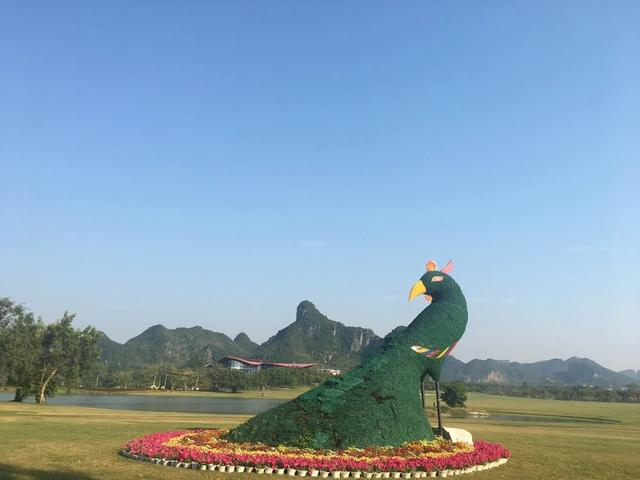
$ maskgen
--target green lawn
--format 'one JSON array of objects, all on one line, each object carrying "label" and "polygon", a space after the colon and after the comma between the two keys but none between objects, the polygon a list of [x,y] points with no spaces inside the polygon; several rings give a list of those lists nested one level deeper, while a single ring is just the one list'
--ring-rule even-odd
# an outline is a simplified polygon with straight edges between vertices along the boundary
[{"label": "green lawn", "polygon": [[[0,457],[0,479],[117,479],[142,478],[165,479],[225,478],[229,480],[257,478],[251,475],[190,471],[131,461],[117,455],[118,450],[127,440],[150,432],[193,427],[230,427],[247,417],[223,415],[168,413],[151,413],[58,406],[41,407],[31,404],[4,403],[0,404],[0,435],[2,450]],[[507,465],[491,471],[473,474],[464,478],[485,479],[574,479],[598,478],[640,479],[640,405],[570,402],[514,398],[472,394],[467,406],[493,412],[514,412],[534,414],[575,416],[619,420],[619,424],[558,423],[512,423],[478,419],[446,419],[444,424],[469,429],[475,437],[502,443],[511,449],[514,458]],[[289,396],[300,393],[294,390]]]}]

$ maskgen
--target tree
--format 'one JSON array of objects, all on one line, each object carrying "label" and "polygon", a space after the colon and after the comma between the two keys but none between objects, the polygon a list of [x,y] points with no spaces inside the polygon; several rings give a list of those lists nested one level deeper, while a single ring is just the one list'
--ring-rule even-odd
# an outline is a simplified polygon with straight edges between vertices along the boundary
[{"label": "tree", "polygon": [[453,382],[444,385],[441,397],[442,399],[448,406],[453,408],[458,407],[464,408],[467,400],[466,390],[464,384],[460,382]]},{"label": "tree", "polygon": [[217,362],[212,364],[209,370],[209,375],[211,387],[215,391],[227,388],[229,384],[228,380],[229,378],[229,370]]},{"label": "tree", "polygon": [[89,369],[98,357],[98,333],[92,326],[79,331],[72,327],[74,316],[66,312],[61,319],[52,324],[45,326],[41,320],[36,318],[22,306],[4,297],[0,302],[0,372],[9,384],[16,386],[15,401],[21,401],[29,395],[35,395],[37,403],[44,404],[48,396],[52,396],[60,383],[65,382],[69,386],[80,379],[83,374]]},{"label": "tree", "polygon": [[127,386],[131,381],[132,375],[130,371],[126,370],[119,370],[113,373],[113,379],[115,383],[116,388],[122,388],[126,390],[128,388]]},{"label": "tree", "polygon": [[41,320],[35,318],[32,312],[28,312],[24,306],[16,304],[7,298],[0,298],[0,377],[4,377],[5,382],[16,387],[14,400],[19,402],[35,392],[36,385],[34,380],[38,374],[38,365],[41,340],[45,327]]},{"label": "tree", "polygon": [[92,327],[88,327],[83,330],[75,330],[72,325],[75,315],[71,315],[65,312],[62,318],[56,322],[47,326],[42,338],[39,363],[40,373],[36,395],[36,402],[43,405],[46,401],[46,397],[54,394],[59,380],[63,379],[70,383],[79,379],[82,372],[86,370],[97,360],[99,352],[98,347],[98,332]]}]

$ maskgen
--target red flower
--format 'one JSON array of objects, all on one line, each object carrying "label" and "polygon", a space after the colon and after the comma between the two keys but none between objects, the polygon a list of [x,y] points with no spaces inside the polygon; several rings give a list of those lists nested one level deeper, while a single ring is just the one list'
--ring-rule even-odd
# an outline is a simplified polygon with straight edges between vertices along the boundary
[{"label": "red flower", "polygon": [[234,443],[224,440],[224,430],[202,430],[184,431],[154,433],[128,442],[125,446],[125,450],[132,454],[155,458],[207,464],[238,465],[261,467],[353,471],[433,471],[464,468],[510,457],[510,451],[499,444],[478,441],[470,448],[440,440],[429,442],[413,442],[397,447],[371,447],[364,449],[350,449],[338,451],[316,450],[287,447],[278,448],[257,444]]}]

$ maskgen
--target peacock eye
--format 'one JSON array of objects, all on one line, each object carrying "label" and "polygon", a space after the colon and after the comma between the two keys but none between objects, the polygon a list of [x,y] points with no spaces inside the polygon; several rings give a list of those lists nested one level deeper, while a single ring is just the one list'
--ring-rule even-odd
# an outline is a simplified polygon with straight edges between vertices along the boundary
[{"label": "peacock eye", "polygon": [[442,276],[433,276],[431,280],[432,284],[434,282],[439,282],[443,281],[444,277]]}]

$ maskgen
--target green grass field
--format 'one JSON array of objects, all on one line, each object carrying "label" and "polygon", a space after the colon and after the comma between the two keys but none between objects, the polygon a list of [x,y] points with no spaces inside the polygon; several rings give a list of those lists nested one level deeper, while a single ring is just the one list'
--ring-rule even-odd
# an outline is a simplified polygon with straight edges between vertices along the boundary
[{"label": "green grass field", "polygon": [[[229,474],[183,470],[127,460],[116,453],[127,440],[151,432],[194,427],[231,427],[246,418],[242,416],[122,411],[60,406],[39,407],[33,404],[16,404],[5,402],[0,404],[0,479],[115,479],[144,478],[165,479],[225,478],[229,480],[256,478],[245,474]],[[473,474],[464,478],[483,479],[583,479],[597,478],[640,479],[640,404],[613,404],[527,399],[471,394],[468,404],[470,408],[498,412],[601,418],[620,421],[614,424],[594,424],[575,422],[503,422],[484,419],[445,419],[445,424],[468,429],[477,438],[502,443],[512,450],[513,458],[507,465],[494,470]],[[283,396],[292,396],[300,391],[278,393]]]}]

